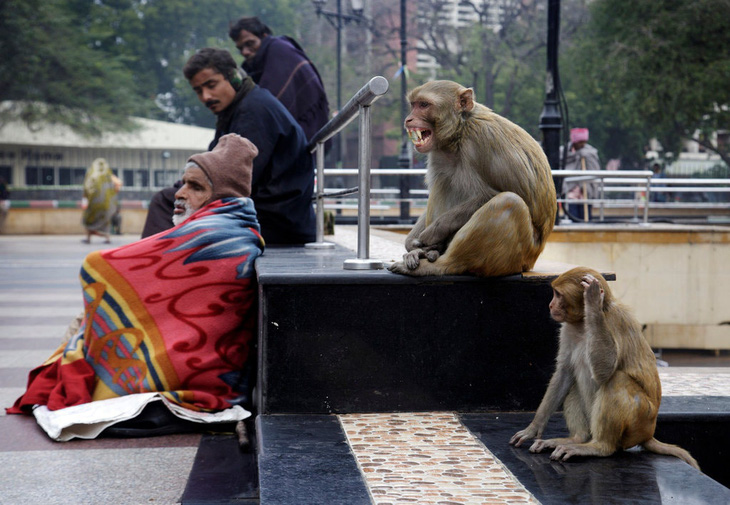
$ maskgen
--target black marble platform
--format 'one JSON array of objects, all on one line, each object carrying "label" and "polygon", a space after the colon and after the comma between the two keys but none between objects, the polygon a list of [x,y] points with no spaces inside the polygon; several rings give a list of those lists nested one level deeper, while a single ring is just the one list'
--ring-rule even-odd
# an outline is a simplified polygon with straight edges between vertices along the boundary
[{"label": "black marble platform", "polygon": [[726,486],[730,488],[730,465],[727,461],[730,457],[730,397],[702,396],[669,396],[662,399],[655,433],[655,437],[664,442],[680,445],[691,453],[698,462],[704,473]]},{"label": "black marble platform", "polygon": [[[532,413],[498,413],[494,414],[461,414],[461,420],[538,500],[543,505],[557,505],[664,504],[671,503],[682,504],[727,505],[730,501],[730,489],[674,457],[659,455],[636,449],[617,453],[607,458],[583,458],[562,463],[551,461],[548,452],[537,454],[530,453],[527,446],[516,448],[509,445],[509,439],[513,434],[527,426],[533,417]],[[556,415],[550,421],[544,435],[549,438],[568,436],[562,416]]]},{"label": "black marble platform", "polygon": [[238,438],[232,434],[212,434],[204,435],[200,443],[183,495],[180,500],[181,505],[259,505],[259,478],[256,441],[255,433],[251,433],[251,445],[245,448],[240,447]]},{"label": "black marble platform", "polygon": [[302,248],[272,248],[256,261],[259,287],[259,351],[258,404],[261,414],[414,411],[452,410],[464,411],[536,410],[552,371],[557,347],[557,325],[550,319],[548,306],[552,292],[547,277],[536,278],[519,275],[488,279],[465,276],[414,278],[391,273],[386,270],[359,271],[343,270],[343,260],[353,258],[354,253],[340,248],[330,251],[315,251]]},{"label": "black marble platform", "polygon": [[276,415],[272,416],[260,416],[257,420],[259,437],[260,499],[262,504],[271,505],[314,504],[371,505],[371,501],[367,487],[347,442],[346,437],[336,416],[316,415]]}]

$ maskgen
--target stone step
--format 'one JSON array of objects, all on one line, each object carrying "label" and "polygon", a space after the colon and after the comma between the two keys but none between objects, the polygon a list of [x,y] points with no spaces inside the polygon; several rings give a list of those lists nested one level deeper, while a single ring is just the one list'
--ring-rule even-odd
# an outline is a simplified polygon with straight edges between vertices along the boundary
[{"label": "stone step", "polygon": [[[710,476],[695,469],[677,458],[651,453],[638,449],[619,452],[607,458],[586,458],[560,463],[550,461],[549,453],[533,454],[526,447],[516,448],[508,444],[514,433],[528,425],[532,418],[532,413],[499,413],[495,414],[461,414],[461,421],[507,468],[515,477],[542,505],[589,504],[613,503],[617,504],[700,503],[707,505],[725,505],[730,503],[730,490]],[[707,414],[685,412],[686,419],[695,418],[683,427],[681,435],[677,441],[662,433],[663,418],[660,414],[656,436],[665,442],[676,443],[691,451],[704,471],[727,476],[726,463],[722,462],[720,467],[700,455],[697,447],[686,442],[705,431],[699,426]],[[549,422],[544,435],[551,437],[562,437],[568,434],[562,416],[556,415]],[[711,441],[705,440],[705,449],[720,455],[724,449]],[[723,422],[726,426],[728,416],[727,411]]]},{"label": "stone step", "polygon": [[394,274],[386,270],[344,270],[343,262],[354,254],[342,248],[327,251],[290,248],[269,248],[256,262],[259,288],[259,355],[258,400],[259,414],[415,411],[471,411],[536,410],[552,372],[557,348],[557,324],[550,318],[548,305],[553,293],[549,282],[562,271],[529,273],[499,278],[482,279],[470,276],[415,278]]}]

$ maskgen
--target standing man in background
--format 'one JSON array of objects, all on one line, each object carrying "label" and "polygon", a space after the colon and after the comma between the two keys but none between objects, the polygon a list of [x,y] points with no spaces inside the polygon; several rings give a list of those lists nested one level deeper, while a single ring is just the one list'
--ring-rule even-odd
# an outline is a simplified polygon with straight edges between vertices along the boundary
[{"label": "standing man in background", "polygon": [[[258,86],[238,68],[236,62],[226,49],[204,48],[193,54],[183,68],[183,73],[200,101],[217,117],[215,136],[209,147],[213,150],[221,137],[229,133],[235,133],[250,140],[257,148],[258,154],[253,161],[251,197],[254,203],[262,234],[267,244],[303,244],[316,239],[316,224],[312,201],[314,182],[314,169],[312,156],[306,149],[307,142],[301,128],[284,106],[265,89]],[[151,200],[143,237],[171,228],[176,187],[159,191]]]},{"label": "standing man in background", "polygon": [[[601,168],[597,149],[588,143],[589,133],[588,128],[573,128],[570,132],[571,145],[566,157],[565,170],[600,170]],[[568,182],[563,184],[563,191],[567,199],[579,200],[586,199],[596,199],[598,191],[597,184],[593,182]],[[592,204],[584,203],[566,204],[566,210],[571,218],[575,218],[579,221],[591,221]]]},{"label": "standing man in background", "polygon": [[288,110],[303,129],[308,141],[329,121],[329,107],[322,80],[315,66],[295,40],[287,36],[273,36],[272,31],[256,17],[242,17],[230,28],[229,35],[244,58],[242,67],[251,78],[261,87],[269,90],[284,106]]}]

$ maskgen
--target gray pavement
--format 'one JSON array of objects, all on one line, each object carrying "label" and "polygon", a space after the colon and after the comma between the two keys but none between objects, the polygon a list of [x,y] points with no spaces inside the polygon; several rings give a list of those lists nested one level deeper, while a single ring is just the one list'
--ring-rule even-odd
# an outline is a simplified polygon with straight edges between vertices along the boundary
[{"label": "gray pavement", "polygon": [[112,236],[112,245],[105,245],[100,238],[90,244],[81,243],[81,236],[0,236],[0,406],[0,505],[95,505],[99,504],[132,505],[144,504],[169,505],[179,503],[198,447],[200,435],[180,435],[140,439],[104,439],[61,443],[51,441],[31,417],[6,415],[5,410],[24,390],[29,370],[41,364],[59,344],[69,323],[83,309],[78,272],[84,256],[95,249],[118,246],[138,239],[138,236]]},{"label": "gray pavement", "polygon": [[[3,407],[0,417],[0,504],[100,505],[177,504],[182,496],[200,440],[200,434],[178,435],[138,439],[101,439],[60,443],[51,441],[39,428],[32,417],[6,415]],[[0,236],[0,405],[6,408],[23,392],[30,369],[41,364],[58,345],[68,324],[83,308],[78,273],[83,257],[93,250],[116,246],[136,240],[137,236],[113,236],[111,246],[98,240],[89,245],[81,242],[81,236]],[[689,355],[675,367],[672,356],[662,356],[671,366],[660,369],[665,396],[699,395],[730,396],[730,370],[727,355]],[[436,417],[447,426],[454,424],[450,416],[437,413],[395,414],[339,416],[351,437],[372,433],[393,423],[411,422],[417,435],[425,418]],[[403,472],[403,456],[389,438],[384,445],[369,435],[367,441],[357,444],[358,463],[364,464],[374,457],[392,460],[393,472]],[[397,260],[402,253],[402,235],[376,231],[370,239],[371,256],[388,262]],[[475,478],[492,477],[479,486],[497,486],[498,490],[512,489],[513,485],[501,470],[491,468],[486,472],[482,466],[486,458],[500,466],[486,451],[474,465]],[[412,482],[405,476],[403,488],[374,502],[401,502],[415,493],[425,500],[423,479],[421,473]],[[445,467],[434,478],[435,494],[443,501],[439,476],[448,474],[456,458],[471,457],[455,447],[444,460]],[[337,243],[357,250],[356,230],[350,227],[336,229]],[[516,500],[509,496],[493,503],[535,503],[529,496]],[[371,477],[381,474],[373,473],[367,477],[371,492],[383,485]],[[475,495],[462,503],[482,503]],[[383,447],[392,447],[394,452],[383,457]]]}]

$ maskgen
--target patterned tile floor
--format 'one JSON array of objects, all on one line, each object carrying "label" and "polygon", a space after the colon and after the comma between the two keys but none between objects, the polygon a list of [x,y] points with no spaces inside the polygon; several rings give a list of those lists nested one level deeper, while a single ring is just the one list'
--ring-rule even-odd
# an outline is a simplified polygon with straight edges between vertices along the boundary
[{"label": "patterned tile floor", "polygon": [[[430,413],[368,414],[342,415],[340,419],[362,471],[370,488],[374,503],[381,505],[417,503],[445,505],[464,504],[525,504],[538,503],[532,495],[517,482],[493,454],[464,428],[452,412]],[[659,369],[664,396],[730,396],[730,368],[703,367],[687,368],[664,367]],[[381,230],[373,230],[369,245],[370,257],[382,260],[385,264],[398,260],[402,256],[404,235]],[[326,238],[357,252],[358,245],[356,227],[338,227],[335,236]]]},{"label": "patterned tile floor", "polygon": [[[192,465],[200,435],[187,435],[131,440],[104,439],[63,443],[52,443],[29,418],[5,415],[0,409],[0,504],[143,504],[172,505],[178,503]],[[338,416],[376,504],[524,504],[536,502],[491,453],[460,424],[454,413],[448,412],[384,414],[353,414]],[[68,323],[82,308],[76,272],[85,254],[102,244],[82,245],[79,237],[60,236],[30,237],[0,236],[0,405],[8,407],[23,390],[29,369],[44,361],[60,339]],[[659,369],[665,396],[695,395],[730,396],[730,367],[674,367],[669,357],[670,367]],[[401,257],[403,236],[375,230],[370,242],[371,256],[389,262]],[[354,251],[358,247],[355,227],[337,227],[336,241]],[[126,236],[113,238],[116,245],[135,239]]]}]

